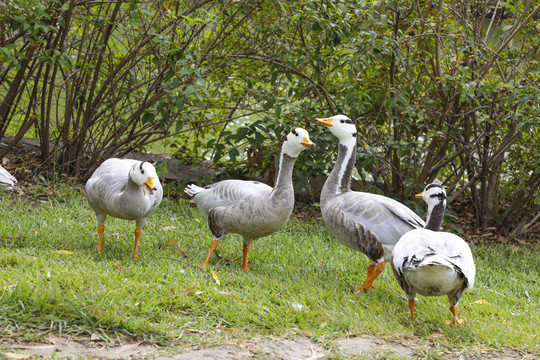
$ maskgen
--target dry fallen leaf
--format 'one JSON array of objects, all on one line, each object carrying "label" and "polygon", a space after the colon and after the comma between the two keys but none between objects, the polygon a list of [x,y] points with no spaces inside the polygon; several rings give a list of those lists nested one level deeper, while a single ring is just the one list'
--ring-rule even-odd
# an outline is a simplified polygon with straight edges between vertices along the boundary
[{"label": "dry fallen leaf", "polygon": [[33,357],[33,355],[31,354],[23,354],[11,353],[7,352],[9,353],[4,353],[5,356],[9,359],[28,359]]},{"label": "dry fallen leaf", "polygon": [[194,289],[192,286],[191,288],[185,289],[180,292],[181,294],[185,294],[190,292]]},{"label": "dry fallen leaf", "polygon": [[175,245],[174,250],[179,253],[186,258],[188,258],[188,256],[181,250],[176,246]]},{"label": "dry fallen leaf", "polygon": [[220,285],[220,281],[216,273],[211,269],[210,269],[212,276],[216,282],[218,286]]},{"label": "dry fallen leaf", "polygon": [[91,334],[91,336],[90,340],[93,341],[98,341],[100,340],[100,336],[99,333],[95,332]]},{"label": "dry fallen leaf", "polygon": [[188,331],[192,333],[204,334],[208,334],[208,331],[197,329],[186,329],[186,331]]},{"label": "dry fallen leaf", "polygon": [[238,329],[230,327],[227,327],[220,324],[219,324],[215,327],[221,330],[225,330],[237,333],[247,334],[246,333]]},{"label": "dry fallen leaf", "polygon": [[435,333],[431,334],[427,336],[426,335],[426,339],[430,339],[435,338],[444,337],[444,334],[438,333]]},{"label": "dry fallen leaf", "polygon": [[481,299],[476,301],[473,303],[480,304],[490,304],[488,301]]},{"label": "dry fallen leaf", "polygon": [[66,250],[58,250],[54,252],[58,254],[70,255],[74,254],[74,252]]},{"label": "dry fallen leaf", "polygon": [[114,269],[112,270],[115,270],[121,273],[124,273],[124,270],[119,267],[115,265],[116,266],[111,267]]},{"label": "dry fallen leaf", "polygon": [[237,300],[239,299],[235,296],[227,292],[220,292],[218,293],[229,298],[236,300]]},{"label": "dry fallen leaf", "polygon": [[164,243],[160,244],[159,243],[159,248],[162,249],[166,248],[168,246],[177,242],[177,240],[171,240]]},{"label": "dry fallen leaf", "polygon": [[175,226],[168,226],[164,227],[160,230],[163,231],[167,231],[177,229],[177,227]]},{"label": "dry fallen leaf", "polygon": [[115,353],[117,355],[125,351],[133,349],[138,347],[141,343],[142,342],[138,342],[138,343],[124,345],[116,350]]}]

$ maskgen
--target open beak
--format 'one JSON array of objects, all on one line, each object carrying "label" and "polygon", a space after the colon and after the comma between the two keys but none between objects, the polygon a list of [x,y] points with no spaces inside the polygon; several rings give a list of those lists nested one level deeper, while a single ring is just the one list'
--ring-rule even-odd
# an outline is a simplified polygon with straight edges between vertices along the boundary
[{"label": "open beak", "polygon": [[151,194],[153,194],[154,191],[157,190],[156,183],[155,185],[155,180],[153,177],[149,177],[145,183],[144,181],[144,184],[146,188],[149,192]]},{"label": "open beak", "polygon": [[306,147],[311,147],[316,145],[307,137],[304,137],[302,143],[301,141],[301,145],[302,145]]},{"label": "open beak", "polygon": [[422,193],[416,194],[415,197],[420,198],[422,198],[423,194],[423,191]]},{"label": "open beak", "polygon": [[333,119],[331,116],[330,118],[326,118],[316,119],[319,123],[328,127],[332,127],[333,126],[332,123]]}]

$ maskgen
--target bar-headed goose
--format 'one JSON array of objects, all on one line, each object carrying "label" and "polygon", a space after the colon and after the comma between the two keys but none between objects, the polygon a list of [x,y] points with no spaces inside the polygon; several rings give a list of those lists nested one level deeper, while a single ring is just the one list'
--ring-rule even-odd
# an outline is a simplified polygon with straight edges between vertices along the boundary
[{"label": "bar-headed goose", "polygon": [[334,236],[343,244],[368,256],[371,264],[367,267],[367,276],[363,284],[356,286],[356,289],[366,291],[373,287],[373,282],[385,267],[385,261],[390,260],[392,249],[402,235],[407,232],[424,226],[424,221],[411,210],[399,202],[384,196],[363,192],[351,191],[351,178],[356,159],[356,127],[351,119],[343,115],[337,115],[332,117],[316,120],[321,124],[326,126],[339,140],[338,156],[333,169],[324,185],[320,196],[321,212],[326,225]]},{"label": "bar-headed goose", "polygon": [[13,189],[13,188],[17,182],[16,178],[12,175],[5,169],[1,166],[0,167],[0,190],[3,191],[9,190]]},{"label": "bar-headed goose", "polygon": [[147,162],[142,162],[137,160],[112,158],[102,163],[94,172],[86,184],[86,193],[88,201],[97,216],[98,226],[98,251],[101,251],[102,236],[105,228],[104,223],[108,215],[117,218],[136,221],[135,244],[133,255],[134,259],[138,261],[138,245],[142,232],[143,227],[151,213],[157,208],[163,198],[163,190],[155,169],[153,165]]},{"label": "bar-headed goose", "polygon": [[248,272],[247,258],[250,247],[254,240],[274,233],[286,224],[292,212],[294,205],[294,192],[292,180],[292,174],[293,166],[300,152],[314,145],[310,140],[308,132],[301,128],[297,128],[288,134],[282,146],[274,187],[255,181],[229,180],[221,181],[203,188],[195,185],[188,185],[184,191],[192,197],[205,217],[214,236],[207,258],[202,264],[203,269],[207,266],[211,255],[217,247],[220,240],[228,233],[235,233],[243,236],[243,258],[241,269]]},{"label": "bar-headed goose", "polygon": [[446,203],[446,194],[442,186],[435,184],[430,184],[416,197],[422,197],[428,206],[427,222],[424,228],[411,231],[402,236],[394,248],[391,262],[393,270],[399,284],[408,297],[411,316],[413,321],[417,293],[426,296],[436,296],[447,295],[450,303],[450,310],[453,315],[452,323],[459,325],[464,321],[457,316],[457,306],[461,297],[466,289],[473,287],[475,278],[475,265],[471,251],[467,243],[456,235],[446,232],[438,232],[443,221]]}]

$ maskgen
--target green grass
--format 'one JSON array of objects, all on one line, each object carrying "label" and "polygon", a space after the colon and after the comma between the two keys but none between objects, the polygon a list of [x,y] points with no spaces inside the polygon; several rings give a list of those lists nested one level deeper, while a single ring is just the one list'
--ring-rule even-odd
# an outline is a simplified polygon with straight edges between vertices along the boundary
[{"label": "green grass", "polygon": [[[459,315],[469,320],[461,327],[446,326],[444,320],[450,319],[447,297],[419,298],[414,325],[410,322],[407,301],[388,267],[375,282],[376,289],[356,296],[353,286],[363,282],[368,261],[366,257],[335,242],[323,224],[291,220],[287,228],[255,242],[249,254],[249,273],[241,272],[239,261],[226,261],[241,256],[242,242],[240,236],[228,234],[216,251],[224,257],[220,260],[213,256],[209,265],[219,280],[219,285],[210,270],[205,272],[177,261],[155,257],[173,258],[199,265],[206,257],[212,237],[203,216],[185,200],[166,198],[144,227],[139,249],[140,260],[136,262],[131,259],[134,242],[134,223],[111,218],[107,220],[102,253],[96,253],[97,238],[95,217],[82,192],[83,185],[59,185],[38,190],[31,196],[18,196],[13,193],[3,194],[0,203],[2,218],[0,226],[0,334],[27,339],[52,332],[64,335],[83,335],[99,332],[104,339],[114,341],[119,336],[129,336],[160,344],[196,344],[201,346],[256,336],[302,334],[320,342],[350,335],[368,334],[411,341],[429,336],[439,329],[445,335],[437,338],[437,345],[452,348],[474,345],[482,349],[509,347],[527,350],[538,350],[537,332],[540,327],[540,248],[531,246],[472,247],[478,272],[474,290],[466,292],[460,303]],[[164,248],[158,245],[174,240],[178,241]],[[204,338],[194,329],[208,333]],[[184,259],[175,246],[189,257]]]}]

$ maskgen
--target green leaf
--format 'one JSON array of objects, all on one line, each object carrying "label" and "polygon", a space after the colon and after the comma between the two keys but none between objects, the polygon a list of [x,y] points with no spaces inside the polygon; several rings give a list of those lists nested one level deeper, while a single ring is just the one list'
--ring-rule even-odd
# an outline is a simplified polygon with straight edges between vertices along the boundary
[{"label": "green leaf", "polygon": [[395,107],[396,101],[394,97],[389,97],[386,102],[386,106],[389,111],[390,111]]},{"label": "green leaf", "polygon": [[281,114],[282,109],[280,105],[278,104],[277,103],[274,107],[275,114],[276,118],[279,118]]},{"label": "green leaf", "polygon": [[149,111],[143,114],[141,118],[143,124],[147,123],[155,119],[155,114],[153,112],[149,112]]},{"label": "green leaf", "polygon": [[167,71],[164,76],[163,81],[163,82],[167,82],[173,77],[175,73],[174,70],[170,69],[172,70]]}]

